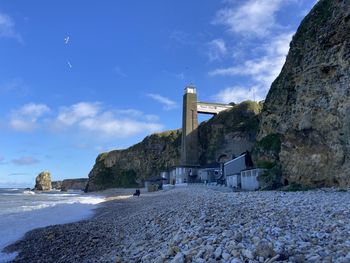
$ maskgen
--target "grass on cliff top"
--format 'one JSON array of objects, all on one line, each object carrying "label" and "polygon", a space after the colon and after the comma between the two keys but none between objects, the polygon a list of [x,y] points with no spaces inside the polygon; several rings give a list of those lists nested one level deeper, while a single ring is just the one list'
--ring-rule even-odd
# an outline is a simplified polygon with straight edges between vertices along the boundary
[{"label": "grass on cliff top", "polygon": [[117,150],[113,150],[109,152],[105,152],[98,155],[96,159],[96,162],[100,162],[104,160],[108,155],[109,153],[119,151],[124,151],[136,148],[137,147],[138,147],[144,143],[148,140],[153,139],[167,139],[171,142],[173,142],[177,143],[179,139],[181,136],[181,129],[176,129],[178,130],[170,130],[162,132],[156,133],[154,133],[145,137],[142,141],[125,149]]},{"label": "grass on cliff top", "polygon": [[97,162],[101,162],[102,161],[107,157],[108,153],[109,152],[103,152],[105,153],[101,153],[97,156],[96,161]]},{"label": "grass on cliff top", "polygon": [[226,130],[233,131],[237,130],[238,131],[257,131],[259,123],[258,120],[258,116],[260,113],[263,105],[261,102],[249,101],[245,101],[241,103],[236,105],[235,105],[230,109],[222,112],[212,118],[208,121],[201,124],[202,125],[223,124]]},{"label": "grass on cliff top", "polygon": [[172,136],[176,135],[175,136],[179,134],[177,133],[181,133],[181,129],[176,129],[178,130],[170,130],[157,133],[152,134],[147,137],[153,136],[158,137],[167,137]]}]

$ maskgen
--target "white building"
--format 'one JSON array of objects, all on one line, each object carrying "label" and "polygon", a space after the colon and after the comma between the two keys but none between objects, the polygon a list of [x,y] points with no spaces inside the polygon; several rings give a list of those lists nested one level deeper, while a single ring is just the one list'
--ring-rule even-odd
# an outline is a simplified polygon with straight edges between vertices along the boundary
[{"label": "white building", "polygon": [[226,185],[233,188],[241,188],[241,171],[247,169],[245,158],[245,154],[242,155],[229,161],[224,164],[224,173],[226,180]]},{"label": "white building", "polygon": [[190,166],[176,166],[171,169],[169,173],[170,184],[178,184],[187,183],[192,181],[196,179],[198,174],[198,167]]},{"label": "white building", "polygon": [[241,176],[240,174],[241,180],[241,188],[244,190],[248,190],[253,191],[259,189],[259,185],[258,176],[262,174],[266,171],[266,169],[256,168],[254,169],[252,169],[241,171]]},{"label": "white building", "polygon": [[220,168],[218,167],[214,167],[210,168],[203,168],[198,170],[198,178],[200,182],[205,183],[217,182],[217,178],[218,180],[220,176]]},{"label": "white building", "polygon": [[258,176],[265,172],[265,169],[257,168],[251,168],[253,164],[249,155],[249,153],[245,153],[238,157],[225,163],[224,166],[224,174],[226,178],[226,185],[230,187],[245,190],[255,190],[259,189],[259,185]]}]

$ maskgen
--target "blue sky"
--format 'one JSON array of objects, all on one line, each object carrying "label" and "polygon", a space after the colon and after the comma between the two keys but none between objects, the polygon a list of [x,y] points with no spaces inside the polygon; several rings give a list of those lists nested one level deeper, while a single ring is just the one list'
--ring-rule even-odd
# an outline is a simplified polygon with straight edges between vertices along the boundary
[{"label": "blue sky", "polygon": [[31,1],[1,0],[0,8],[0,187],[33,186],[36,174],[44,170],[51,171],[53,180],[68,178],[87,177],[98,153],[108,150],[125,148],[141,140],[148,134],[159,131],[181,128],[181,104],[184,87],[189,84],[197,85],[199,99],[203,101],[230,102],[239,102],[247,99],[260,100],[265,98],[271,83],[280,71],[288,51],[289,43],[301,20],[315,4],[315,0],[216,0],[170,1],[158,0],[142,1],[131,0],[125,1],[69,0],[51,1],[37,0]]}]

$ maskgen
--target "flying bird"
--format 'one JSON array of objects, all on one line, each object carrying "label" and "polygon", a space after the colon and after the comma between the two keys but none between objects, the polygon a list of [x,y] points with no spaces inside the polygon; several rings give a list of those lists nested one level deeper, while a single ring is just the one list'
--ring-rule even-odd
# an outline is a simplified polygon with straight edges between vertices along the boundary
[{"label": "flying bird", "polygon": [[67,63],[70,68],[72,68],[72,66],[70,62],[68,60]]},{"label": "flying bird", "polygon": [[64,39],[66,45],[67,44],[68,44],[70,37],[68,36]]}]

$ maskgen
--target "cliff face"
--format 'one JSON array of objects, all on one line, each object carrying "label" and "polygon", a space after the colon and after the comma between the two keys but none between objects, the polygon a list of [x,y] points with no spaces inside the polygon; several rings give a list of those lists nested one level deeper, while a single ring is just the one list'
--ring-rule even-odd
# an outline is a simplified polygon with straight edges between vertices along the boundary
[{"label": "cliff face", "polygon": [[76,190],[85,190],[88,180],[87,178],[80,178],[78,179],[66,179],[62,181],[61,187],[61,191]]},{"label": "cliff face", "polygon": [[250,101],[246,101],[236,105],[232,109],[220,113],[209,120],[200,124],[199,127],[199,156],[200,164],[203,165],[218,162],[218,159],[223,156],[227,156],[229,160],[252,148],[255,142],[259,123],[258,117],[263,104]]},{"label": "cliff face", "polygon": [[[148,136],[141,142],[125,150],[118,150],[105,153],[99,155],[93,168],[89,175],[89,180],[85,191],[96,191],[114,187],[133,187],[138,185],[148,178],[159,175],[160,171],[168,170],[173,166],[180,164],[181,141],[181,130],[175,130]],[[261,109],[261,105],[254,102],[244,102],[233,107],[231,110],[223,112],[203,123],[198,127],[199,131],[199,148],[200,164],[203,165],[216,162],[220,156],[225,155],[230,159],[234,155],[238,155],[246,150],[251,148],[255,141],[258,125],[258,115]]]},{"label": "cliff face", "polygon": [[308,186],[350,186],[350,39],[350,2],[338,0],[320,0],[301,24],[290,45],[290,50],[285,64],[279,76],[272,85],[265,102],[261,116],[260,130],[258,137],[260,141],[258,149],[260,162],[273,163],[280,167],[285,183],[293,182]]},{"label": "cliff face", "polygon": [[62,181],[52,181],[51,183],[52,189],[61,190],[62,185]]},{"label": "cliff face", "polygon": [[147,137],[141,142],[125,150],[117,150],[101,154],[97,157],[95,165],[89,175],[89,180],[85,191],[96,191],[116,187],[133,187],[142,183],[142,181],[149,177],[158,175],[160,171],[178,164],[180,159],[181,132],[178,130],[154,134]]}]

